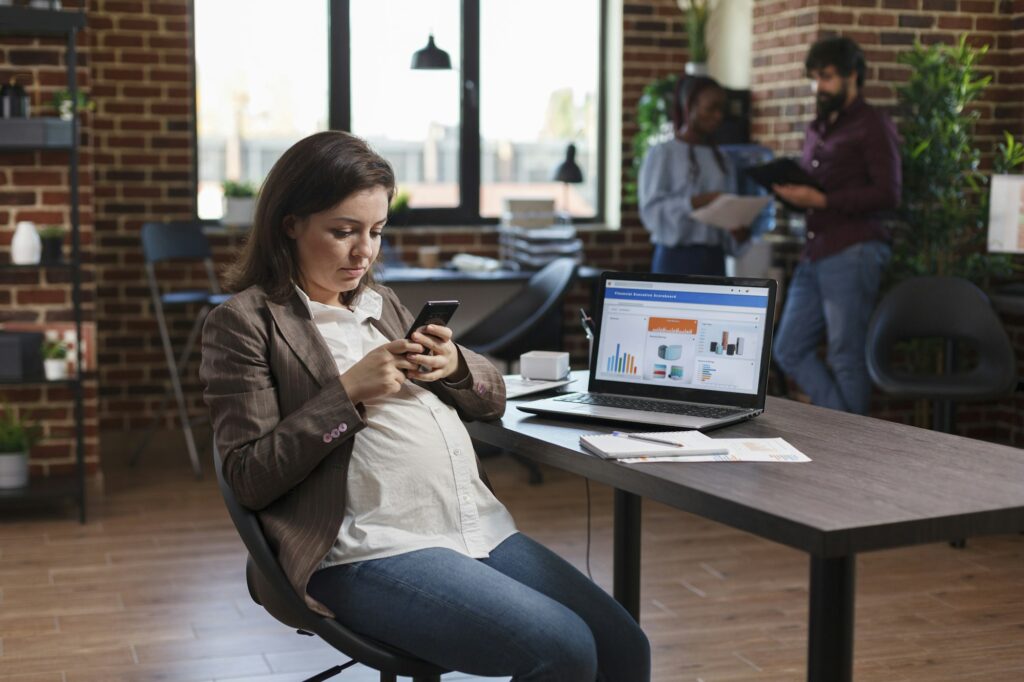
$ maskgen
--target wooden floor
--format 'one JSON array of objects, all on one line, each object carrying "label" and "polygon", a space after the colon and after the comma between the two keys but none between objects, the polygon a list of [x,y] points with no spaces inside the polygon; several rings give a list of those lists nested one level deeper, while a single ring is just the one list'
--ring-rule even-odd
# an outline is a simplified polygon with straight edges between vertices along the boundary
[{"label": "wooden floor", "polygon": [[[0,527],[0,680],[26,682],[247,680],[267,682],[296,681],[344,660],[314,639],[301,637],[272,620],[248,599],[243,576],[244,553],[221,503],[211,475],[196,483],[182,455],[173,461],[146,460],[138,470],[108,463],[103,494],[91,496],[88,525],[78,525],[72,509],[5,512]],[[804,678],[808,565],[803,554],[656,504],[644,503],[642,624],[652,640],[656,681],[792,681]],[[1024,535],[972,540],[965,551],[934,545],[864,555],[858,562],[856,665],[857,681],[1024,680]],[[495,486],[523,529],[582,568],[585,564],[585,486],[583,480],[549,470],[543,486],[527,486],[525,472],[512,460],[501,458],[486,461]],[[592,486],[594,528],[591,567],[596,582],[610,590],[611,494],[608,488]],[[366,670],[344,672],[339,681],[360,682],[376,679]],[[476,679],[452,674],[444,680]]]}]

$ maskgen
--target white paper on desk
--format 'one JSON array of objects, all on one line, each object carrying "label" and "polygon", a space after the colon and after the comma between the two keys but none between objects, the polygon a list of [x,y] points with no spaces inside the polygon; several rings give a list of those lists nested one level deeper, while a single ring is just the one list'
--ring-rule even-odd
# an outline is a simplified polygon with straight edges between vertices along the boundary
[{"label": "white paper on desk", "polygon": [[756,196],[742,196],[731,194],[722,194],[706,206],[692,211],[691,216],[697,221],[729,230],[750,226],[767,204],[774,198],[770,195]]},{"label": "white paper on desk", "polygon": [[568,378],[560,380],[539,380],[525,379],[520,375],[504,375],[503,378],[506,388],[506,399],[513,399],[521,396],[548,390],[569,384],[576,380],[573,378]]},{"label": "white paper on desk", "polygon": [[794,463],[811,461],[812,460],[782,438],[751,438],[749,439],[712,439],[714,443],[727,447],[730,454],[681,457],[642,457],[616,460],[623,463],[668,462],[787,462]]}]

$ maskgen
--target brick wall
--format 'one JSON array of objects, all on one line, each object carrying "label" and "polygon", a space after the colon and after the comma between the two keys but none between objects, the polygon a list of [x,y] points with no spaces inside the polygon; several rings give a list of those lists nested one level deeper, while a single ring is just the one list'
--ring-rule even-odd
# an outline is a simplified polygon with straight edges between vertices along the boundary
[{"label": "brick wall", "polygon": [[[82,75],[99,107],[88,122],[83,214],[86,238],[94,240],[96,310],[101,390],[90,394],[90,462],[96,463],[96,421],[105,435],[143,427],[167,387],[167,375],[143,276],[139,229],[146,220],[188,219],[193,212],[191,43],[187,0],[89,0],[89,29],[82,38],[89,65]],[[844,32],[865,42],[871,63],[872,95],[884,104],[892,102],[891,85],[901,77],[893,62],[906,37],[931,33],[954,36],[966,19],[973,30],[994,37],[995,54],[985,64],[996,76],[995,96],[986,102],[987,124],[1017,123],[1020,130],[1019,96],[1007,95],[1024,82],[1020,57],[1024,50],[1024,0],[1001,2],[977,0],[759,0],[756,4],[753,77],[755,138],[783,153],[799,149],[804,124],[814,111],[801,63],[807,45],[826,32]],[[644,85],[657,77],[680,72],[686,60],[686,37],[676,0],[645,0],[623,4],[623,173],[630,166],[636,104]],[[3,156],[0,164],[0,250],[7,248],[14,222],[27,212],[52,210],[63,183],[59,177],[62,161],[49,155]],[[603,267],[640,271],[649,265],[650,247],[633,205],[623,205],[621,231],[582,233],[589,263]],[[404,259],[414,262],[419,245],[438,244],[445,258],[458,251],[494,256],[497,252],[496,236],[486,231],[443,229],[432,232],[391,230],[390,236]],[[42,288],[43,280],[22,281],[19,274],[0,290],[0,315],[29,315],[23,298]],[[567,344],[579,364],[585,347],[573,311],[590,300],[585,286],[577,285],[566,304]],[[1019,405],[979,428],[1011,434],[1009,423],[1023,412]],[[194,362],[185,380],[196,416],[203,413]],[[11,51],[25,46],[6,40],[0,46],[0,72],[23,69],[12,63]],[[200,271],[163,271],[161,277],[180,286],[203,275]],[[62,395],[16,395],[18,400],[39,410]],[[178,342],[184,339],[194,310],[170,319]],[[47,55],[29,67],[47,79],[60,70]],[[234,256],[234,242],[225,238],[214,241],[223,262]],[[52,435],[66,434],[68,421],[58,419],[48,426]],[[66,453],[53,460],[37,460],[36,471],[66,460]],[[32,315],[59,316],[60,302]],[[45,173],[33,178],[12,175],[19,168]],[[170,416],[164,416],[163,427],[174,427]],[[38,51],[59,52],[53,44]],[[973,418],[966,412],[961,422],[969,424]]]},{"label": "brick wall", "polygon": [[[93,37],[92,60],[94,92],[99,105],[95,116],[96,228],[96,256],[100,367],[100,428],[105,432],[142,428],[155,410],[166,388],[168,374],[145,279],[139,237],[141,225],[147,221],[188,220],[194,215],[193,144],[193,88],[189,1],[93,0],[89,19]],[[199,268],[170,267],[158,269],[160,279],[179,287],[195,285],[205,288],[205,275]],[[169,315],[175,347],[181,348],[196,313],[194,309]],[[186,373],[186,390],[198,415],[203,411],[194,361]],[[173,427],[173,409],[164,410],[163,426]]]},{"label": "brick wall", "polygon": [[[69,157],[66,152],[38,152],[0,153],[0,263],[9,264],[11,239],[18,221],[34,221],[37,226],[60,225],[70,229]],[[75,451],[72,391],[67,387],[30,385],[0,389],[0,405],[7,404],[17,416],[42,425],[42,441],[33,449],[30,465],[32,475],[64,475],[74,472]],[[0,269],[0,323],[19,322],[45,325],[73,321],[69,270],[36,268],[21,270]],[[16,73],[31,95],[33,116],[57,116],[50,102],[53,92],[66,87],[65,38],[3,37],[0,41],[0,80],[5,82]],[[93,159],[89,150],[92,133],[91,116],[83,115],[79,164],[81,245],[83,250],[83,324],[90,324],[94,318],[95,289],[90,254],[93,242]],[[98,462],[97,402],[96,381],[87,381],[84,387],[85,453],[88,469],[95,472]],[[89,35],[87,31],[79,34],[77,79],[80,88],[90,91]],[[70,234],[65,243],[65,255],[70,255]]]}]

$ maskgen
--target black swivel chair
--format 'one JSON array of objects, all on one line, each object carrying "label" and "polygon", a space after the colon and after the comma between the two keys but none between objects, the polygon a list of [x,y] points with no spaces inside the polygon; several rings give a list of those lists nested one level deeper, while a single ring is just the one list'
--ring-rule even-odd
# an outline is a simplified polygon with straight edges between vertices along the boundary
[{"label": "black swivel chair", "polygon": [[[331,668],[304,682],[319,682],[328,679],[359,662],[380,672],[380,682],[396,682],[398,676],[411,677],[414,682],[440,682],[440,676],[448,671],[413,657],[394,648],[360,635],[344,627],[335,620],[320,615],[311,610],[297,594],[277,561],[264,535],[257,516],[238,502],[223,476],[221,459],[215,445],[213,451],[213,463],[221,493],[232,520],[248,552],[246,567],[246,580],[251,598],[263,607],[272,617],[303,635],[317,636],[352,660]],[[264,588],[257,594],[257,584]]]},{"label": "black swivel chair", "polygon": [[[1017,385],[1015,354],[1009,339],[987,296],[971,282],[960,278],[931,276],[910,279],[898,284],[881,301],[869,325],[866,352],[868,370],[874,384],[886,394],[896,397],[931,399],[933,407],[933,430],[952,433],[955,425],[955,407],[957,402],[988,400],[1011,394]],[[913,339],[940,339],[944,341],[944,372],[928,374],[914,373],[898,367],[893,352],[896,343]],[[977,363],[965,372],[957,369],[957,343],[968,345],[977,357]],[[951,546],[965,548],[965,539],[954,539]]]},{"label": "black swivel chair", "polygon": [[[210,246],[199,222],[172,222],[164,223],[150,222],[142,226],[141,237],[147,279],[171,381],[171,387],[164,395],[145,436],[131,455],[131,464],[136,462],[152,436],[171,394],[175,397],[188,452],[195,475],[200,478],[202,473],[181,382],[182,373],[201,331],[204,320],[211,309],[228,299],[231,295],[221,293],[214,267]],[[207,288],[162,292],[157,278],[156,265],[168,261],[183,262],[190,261],[203,264],[207,277]],[[175,359],[164,309],[181,308],[190,305],[201,306],[179,357]]]},{"label": "black swivel chair", "polygon": [[[932,399],[934,407],[933,429],[952,433],[955,423],[954,407],[956,402],[994,399],[1012,393],[1017,385],[1015,356],[1011,343],[987,296],[971,282],[960,278],[931,276],[909,279],[897,285],[881,301],[869,325],[866,354],[869,373],[876,386],[885,393],[896,397]],[[941,373],[927,374],[911,373],[898,367],[892,351],[896,343],[909,339],[937,339],[945,340],[945,370]],[[977,357],[977,364],[966,371],[957,371],[956,352],[958,343],[969,345]]]},{"label": "black swivel chair", "polygon": [[[561,258],[553,261],[531,276],[524,290],[498,309],[458,336],[458,343],[476,352],[502,360],[508,372],[513,360],[527,350],[562,350],[562,302],[575,277],[576,265],[572,259]],[[529,472],[530,484],[540,484],[544,478],[536,463],[521,457],[514,456]],[[489,454],[489,447],[477,443],[478,454]]]},{"label": "black swivel chair", "polygon": [[510,366],[512,361],[527,350],[561,350],[562,313],[561,304],[575,276],[576,264],[572,259],[561,258],[553,261],[531,276],[524,290],[466,331],[459,335],[458,342],[476,352],[500,359]]}]

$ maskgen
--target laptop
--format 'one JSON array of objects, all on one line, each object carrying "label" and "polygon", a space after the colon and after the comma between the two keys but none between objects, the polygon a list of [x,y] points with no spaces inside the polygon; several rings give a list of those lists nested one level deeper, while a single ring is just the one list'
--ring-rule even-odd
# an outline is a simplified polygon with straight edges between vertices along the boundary
[{"label": "laptop", "polygon": [[750,419],[764,411],[777,286],[775,280],[739,278],[604,272],[599,283],[600,312],[592,350],[588,392],[569,393],[518,405],[521,411],[542,415],[638,423],[685,429],[707,430]]}]

